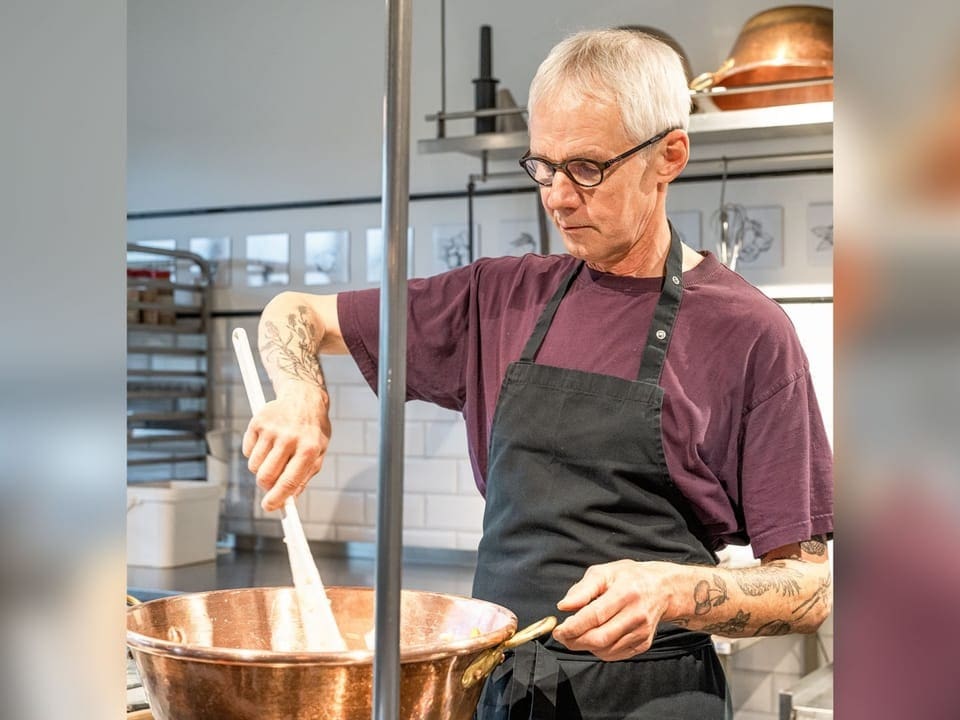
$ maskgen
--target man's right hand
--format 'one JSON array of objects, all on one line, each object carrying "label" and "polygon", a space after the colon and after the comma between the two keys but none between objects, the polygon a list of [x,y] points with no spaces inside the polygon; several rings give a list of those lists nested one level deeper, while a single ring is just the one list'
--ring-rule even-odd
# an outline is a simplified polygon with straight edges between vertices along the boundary
[{"label": "man's right hand", "polygon": [[312,295],[304,293],[284,292],[272,299],[265,308],[259,324],[258,342],[261,359],[273,384],[277,399],[268,403],[251,419],[243,439],[242,452],[249,459],[248,466],[260,487],[266,491],[261,503],[265,511],[280,509],[287,498],[299,495],[309,481],[321,468],[331,435],[329,412],[330,400],[320,363],[320,354],[345,354],[348,350],[340,331],[336,295]]},{"label": "man's right hand", "polygon": [[251,420],[243,437],[242,453],[249,458],[248,468],[256,477],[257,486],[266,491],[260,506],[267,512],[280,509],[287,497],[299,495],[313,476],[321,469],[331,434],[331,426],[328,413],[329,397],[323,389],[315,388],[292,396],[277,399],[268,403]]}]

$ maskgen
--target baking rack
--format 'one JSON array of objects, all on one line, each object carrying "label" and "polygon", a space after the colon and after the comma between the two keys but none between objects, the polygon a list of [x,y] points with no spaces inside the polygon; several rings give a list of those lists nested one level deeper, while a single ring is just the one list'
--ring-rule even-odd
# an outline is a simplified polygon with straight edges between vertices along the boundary
[{"label": "baking rack", "polygon": [[194,253],[128,243],[127,251],[127,484],[173,480],[206,480],[206,433],[210,426],[212,406],[207,353],[211,343],[210,302],[211,270],[207,261]]}]

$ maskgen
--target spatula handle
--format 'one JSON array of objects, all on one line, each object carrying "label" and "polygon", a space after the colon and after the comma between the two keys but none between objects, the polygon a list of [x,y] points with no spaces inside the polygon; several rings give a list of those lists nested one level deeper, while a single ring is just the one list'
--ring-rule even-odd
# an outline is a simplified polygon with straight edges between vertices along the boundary
[{"label": "spatula handle", "polygon": [[[339,631],[303,529],[293,497],[287,497],[284,503],[281,521],[288,552],[294,584],[297,593],[308,649],[313,650],[346,650],[347,646]],[[252,412],[256,414],[266,403],[247,335],[244,329],[236,328],[232,334],[233,345],[240,369],[243,383]]]}]

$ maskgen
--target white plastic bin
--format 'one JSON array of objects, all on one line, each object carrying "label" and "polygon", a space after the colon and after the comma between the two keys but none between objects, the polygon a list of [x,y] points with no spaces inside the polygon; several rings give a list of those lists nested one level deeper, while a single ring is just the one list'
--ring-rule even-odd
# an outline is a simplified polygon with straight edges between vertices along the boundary
[{"label": "white plastic bin", "polygon": [[128,485],[127,516],[127,565],[154,567],[170,567],[208,561],[215,558],[218,524],[222,486],[209,482],[171,480],[132,485]]}]

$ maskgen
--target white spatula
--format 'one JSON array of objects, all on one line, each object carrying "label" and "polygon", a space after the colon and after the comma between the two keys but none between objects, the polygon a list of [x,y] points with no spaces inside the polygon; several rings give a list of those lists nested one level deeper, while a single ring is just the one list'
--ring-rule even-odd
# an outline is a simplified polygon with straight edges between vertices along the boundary
[{"label": "white spatula", "polygon": [[[343,651],[347,649],[334,617],[321,579],[307,542],[293,497],[287,497],[281,515],[281,522],[287,547],[293,580],[298,600],[307,648],[312,651]],[[242,328],[236,328],[232,334],[234,348],[252,413],[256,414],[265,404],[265,399],[246,333]]]}]

